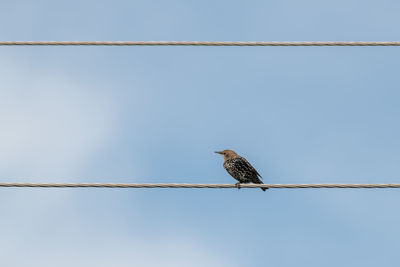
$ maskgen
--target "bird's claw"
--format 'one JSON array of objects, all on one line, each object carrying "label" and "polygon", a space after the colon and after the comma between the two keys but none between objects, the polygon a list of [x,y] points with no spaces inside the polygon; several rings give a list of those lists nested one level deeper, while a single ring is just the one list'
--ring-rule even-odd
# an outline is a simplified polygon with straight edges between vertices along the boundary
[{"label": "bird's claw", "polygon": [[239,189],[241,188],[241,183],[239,182],[235,184],[238,190]]}]

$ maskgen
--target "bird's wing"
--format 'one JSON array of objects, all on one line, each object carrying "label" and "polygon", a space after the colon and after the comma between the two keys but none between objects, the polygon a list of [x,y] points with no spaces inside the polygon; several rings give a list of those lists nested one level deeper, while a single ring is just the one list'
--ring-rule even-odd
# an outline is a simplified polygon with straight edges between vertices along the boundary
[{"label": "bird's wing", "polygon": [[257,170],[245,159],[246,158],[240,157],[246,164],[250,171],[252,172],[257,176],[261,178],[263,177],[257,172]]}]

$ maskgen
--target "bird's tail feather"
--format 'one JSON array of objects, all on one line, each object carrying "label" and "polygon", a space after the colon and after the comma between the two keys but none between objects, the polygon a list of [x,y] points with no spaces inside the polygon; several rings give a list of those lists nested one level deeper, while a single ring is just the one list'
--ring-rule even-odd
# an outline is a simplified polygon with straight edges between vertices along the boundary
[{"label": "bird's tail feather", "polygon": [[[263,183],[259,178],[258,181],[255,181],[255,184],[263,184]],[[269,188],[260,188],[264,191],[265,191]]]}]

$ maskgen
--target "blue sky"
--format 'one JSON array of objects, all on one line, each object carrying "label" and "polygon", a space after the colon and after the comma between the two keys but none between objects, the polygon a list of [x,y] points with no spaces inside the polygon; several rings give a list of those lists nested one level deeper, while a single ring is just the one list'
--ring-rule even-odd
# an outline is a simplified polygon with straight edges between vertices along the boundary
[{"label": "blue sky", "polygon": [[[0,47],[0,54],[0,171],[3,182],[138,182],[227,183],[235,182],[222,167],[222,158],[213,151],[229,148],[248,158],[268,183],[398,183],[400,153],[398,48],[394,47]],[[0,248],[3,266],[264,266],[268,264],[275,266],[398,266],[399,236],[397,204],[400,200],[397,190],[310,189],[296,190],[250,190],[143,189],[137,190],[105,189],[8,189],[0,189]],[[109,40],[295,41],[398,41],[399,31],[398,1],[71,1],[2,1],[0,11],[1,40]]]}]

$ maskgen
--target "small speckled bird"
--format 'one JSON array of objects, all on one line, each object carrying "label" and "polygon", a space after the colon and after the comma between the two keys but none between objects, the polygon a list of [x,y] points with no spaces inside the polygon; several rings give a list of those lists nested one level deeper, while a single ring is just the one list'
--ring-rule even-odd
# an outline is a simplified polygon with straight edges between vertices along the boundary
[{"label": "small speckled bird", "polygon": [[[245,158],[240,156],[232,150],[225,150],[221,151],[216,151],[215,153],[221,154],[224,158],[223,166],[232,177],[239,181],[236,185],[240,190],[240,183],[249,183],[262,184],[264,183],[260,180],[261,176],[249,162]],[[266,188],[260,188],[264,191],[266,191]]]}]

